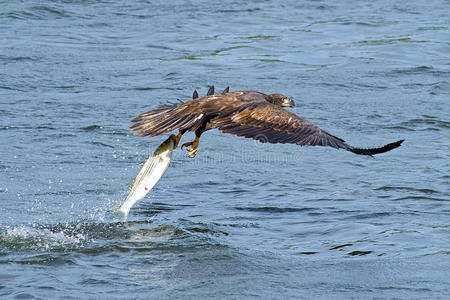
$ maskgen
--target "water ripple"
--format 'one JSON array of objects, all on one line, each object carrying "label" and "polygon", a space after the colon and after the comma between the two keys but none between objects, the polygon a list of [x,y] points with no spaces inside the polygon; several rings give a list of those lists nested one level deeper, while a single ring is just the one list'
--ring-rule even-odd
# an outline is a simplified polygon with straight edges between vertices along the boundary
[{"label": "water ripple", "polygon": [[286,208],[280,207],[235,207],[236,210],[243,210],[253,212],[275,213],[282,213],[303,212],[317,210],[314,208],[298,208],[284,207]]},{"label": "water ripple", "polygon": [[416,188],[404,186],[383,186],[375,189],[375,190],[390,191],[405,191],[418,192],[428,194],[441,193],[437,191],[432,189],[424,188]]},{"label": "water ripple", "polygon": [[70,16],[69,12],[60,8],[53,7],[46,5],[41,5],[39,6],[34,6],[26,10],[20,11],[13,11],[8,13],[8,17],[14,19],[48,20],[55,19],[59,19],[71,17]]}]

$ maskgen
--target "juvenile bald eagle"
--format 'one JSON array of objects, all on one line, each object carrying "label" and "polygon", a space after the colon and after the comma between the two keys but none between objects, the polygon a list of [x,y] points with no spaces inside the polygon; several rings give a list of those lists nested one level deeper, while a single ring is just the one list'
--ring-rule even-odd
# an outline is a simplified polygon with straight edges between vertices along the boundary
[{"label": "juvenile bald eagle", "polygon": [[178,135],[171,135],[176,149],[183,134],[187,131],[195,131],[195,140],[184,144],[181,146],[191,146],[186,155],[193,158],[197,152],[200,135],[205,131],[216,128],[225,133],[256,139],[264,143],[288,143],[303,146],[328,146],[339,149],[343,149],[361,155],[373,155],[386,152],[399,147],[404,140],[400,140],[378,148],[361,149],[350,146],[342,139],[332,135],[321,129],[313,123],[286,110],[285,107],[294,107],[294,102],[289,98],[280,94],[265,94],[260,92],[247,90],[242,91],[230,92],[228,86],[221,94],[215,94],[213,85],[205,97],[198,97],[198,92],[194,91],[192,100],[180,104],[164,105],[156,109],[143,113],[130,121],[137,122],[130,127],[132,131],[141,136],[155,136],[178,129]]}]

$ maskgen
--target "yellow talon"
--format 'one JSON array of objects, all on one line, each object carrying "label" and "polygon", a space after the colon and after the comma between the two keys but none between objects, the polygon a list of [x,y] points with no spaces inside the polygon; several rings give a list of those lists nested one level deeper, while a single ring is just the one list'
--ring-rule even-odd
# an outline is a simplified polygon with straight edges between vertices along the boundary
[{"label": "yellow talon", "polygon": [[188,142],[182,145],[182,149],[184,147],[192,146],[190,147],[192,148],[188,149],[187,156],[191,158],[195,157],[198,149],[199,143],[199,137],[195,137],[194,141],[192,142]]},{"label": "yellow talon", "polygon": [[171,133],[170,137],[174,142],[174,149],[176,149],[180,141],[183,134],[184,133],[179,132],[178,135],[174,136],[176,135],[172,134]]}]

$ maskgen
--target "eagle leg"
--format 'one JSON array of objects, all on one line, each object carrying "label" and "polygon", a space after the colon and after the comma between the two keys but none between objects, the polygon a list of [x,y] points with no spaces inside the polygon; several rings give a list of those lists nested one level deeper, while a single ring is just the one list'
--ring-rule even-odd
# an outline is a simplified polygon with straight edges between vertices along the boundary
[{"label": "eagle leg", "polygon": [[206,126],[210,119],[208,117],[201,125],[200,127],[195,130],[195,137],[194,141],[185,143],[181,146],[181,148],[191,146],[191,148],[189,149],[187,149],[187,157],[192,158],[194,158],[196,155],[198,149],[200,137],[205,130]]}]

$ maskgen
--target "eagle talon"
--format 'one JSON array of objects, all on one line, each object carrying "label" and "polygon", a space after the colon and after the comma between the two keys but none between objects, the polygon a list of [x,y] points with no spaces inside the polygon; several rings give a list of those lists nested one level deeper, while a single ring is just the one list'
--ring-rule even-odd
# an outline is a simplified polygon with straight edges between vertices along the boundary
[{"label": "eagle talon", "polygon": [[181,149],[183,149],[185,147],[192,146],[193,144],[193,142],[189,142],[182,144]]},{"label": "eagle talon", "polygon": [[169,138],[173,140],[174,144],[174,149],[176,149],[183,134],[182,132],[179,132],[178,135],[174,136],[176,135],[171,134]]},{"label": "eagle talon", "polygon": [[195,150],[195,153],[192,151],[190,151],[185,155],[189,158],[195,158],[197,150],[196,152]]},{"label": "eagle talon", "polygon": [[181,147],[181,148],[191,146],[189,149],[186,150],[188,151],[186,155],[186,156],[190,158],[194,158],[196,155],[198,148],[199,142],[199,138],[197,137],[193,140],[195,141],[184,143]]}]

